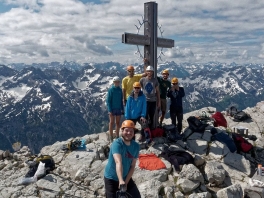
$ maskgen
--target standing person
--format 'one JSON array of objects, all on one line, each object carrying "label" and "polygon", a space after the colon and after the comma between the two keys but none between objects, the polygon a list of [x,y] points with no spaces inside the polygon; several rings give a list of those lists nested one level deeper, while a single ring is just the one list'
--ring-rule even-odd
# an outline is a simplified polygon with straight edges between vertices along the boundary
[{"label": "standing person", "polygon": [[160,97],[159,84],[157,79],[153,77],[154,70],[152,66],[148,66],[146,69],[147,76],[143,78],[141,78],[140,82],[142,89],[143,92],[146,97],[147,103],[147,112],[146,119],[151,121],[150,122],[149,125],[150,129],[153,129],[154,117],[156,110],[156,106],[159,110],[160,106]]},{"label": "standing person", "polygon": [[115,127],[116,135],[117,139],[119,136],[120,123],[120,119],[124,109],[123,108],[122,98],[123,98],[122,94],[122,90],[119,85],[120,83],[120,78],[117,76],[116,75],[113,79],[113,84],[109,90],[108,91],[107,97],[106,101],[108,110],[109,118],[109,128],[110,142],[114,141],[113,140],[113,126],[114,122],[115,122],[116,129]]},{"label": "standing person", "polygon": [[[127,66],[127,70],[128,76],[124,77],[122,81],[123,100],[123,104],[125,107],[128,98],[131,93],[133,90],[133,85],[135,82],[139,82],[139,81],[141,78],[146,76],[146,73],[140,74],[134,74],[134,67],[130,65],[131,66]],[[144,72],[145,70],[145,65],[144,67]]]},{"label": "standing person", "polygon": [[177,119],[177,129],[180,134],[182,129],[183,112],[183,108],[182,99],[185,95],[184,89],[183,87],[179,87],[178,80],[177,78],[174,78],[170,81],[172,82],[172,86],[170,90],[168,90],[167,97],[169,97],[171,99],[170,110],[170,115],[172,123],[173,124],[176,126],[176,117]]},{"label": "standing person", "polygon": [[120,185],[125,185],[127,194],[128,192],[132,197],[137,198],[142,198],[137,187],[132,178],[135,169],[136,163],[139,153],[140,148],[138,143],[133,140],[135,126],[132,120],[126,120],[122,123],[121,130],[121,137],[116,140],[112,144],[110,149],[108,162],[105,168],[104,176],[105,190],[106,194],[106,198],[116,198],[116,193],[120,187]]},{"label": "standing person", "polygon": [[161,108],[162,115],[161,116],[159,119],[159,125],[162,126],[162,123],[164,119],[166,113],[167,107],[167,100],[166,100],[168,88],[169,90],[171,87],[171,82],[168,80],[169,72],[168,70],[163,70],[162,73],[162,78],[158,77],[157,77],[159,84],[160,92]]},{"label": "standing person", "polygon": [[136,125],[136,122],[142,123],[146,121],[145,116],[146,118],[146,110],[147,106],[146,102],[146,98],[142,91],[141,90],[141,86],[139,82],[135,82],[133,85],[133,90],[128,98],[126,105],[125,114],[125,119],[130,120],[132,120]]}]

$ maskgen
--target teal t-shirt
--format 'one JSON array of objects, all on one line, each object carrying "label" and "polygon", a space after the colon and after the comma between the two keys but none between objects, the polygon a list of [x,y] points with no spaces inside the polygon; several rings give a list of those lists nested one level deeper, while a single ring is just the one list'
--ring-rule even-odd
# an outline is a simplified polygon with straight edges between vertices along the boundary
[{"label": "teal t-shirt", "polygon": [[159,77],[157,77],[159,83],[160,93],[160,98],[162,99],[166,99],[167,91],[167,90],[171,88],[171,82],[168,80],[163,80],[163,78]]},{"label": "teal t-shirt", "polygon": [[114,160],[113,154],[120,154],[122,159],[123,173],[123,179],[125,180],[128,173],[130,169],[133,159],[134,159],[138,158],[140,149],[139,144],[132,140],[130,145],[128,146],[124,143],[122,138],[121,137],[119,138],[113,142],[110,149],[108,162],[105,168],[104,176],[109,179],[114,179],[112,180],[118,181],[118,177],[116,171],[116,164]]}]

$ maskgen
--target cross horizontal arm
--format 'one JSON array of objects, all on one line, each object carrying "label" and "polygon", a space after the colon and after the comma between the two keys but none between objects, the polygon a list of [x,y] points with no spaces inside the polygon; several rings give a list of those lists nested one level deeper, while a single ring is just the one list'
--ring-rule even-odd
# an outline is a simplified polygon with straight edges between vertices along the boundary
[{"label": "cross horizontal arm", "polygon": [[[122,35],[122,43],[136,45],[141,45],[143,46],[150,45],[150,38],[146,35],[142,35],[129,33],[125,33],[123,34]],[[175,47],[174,46],[174,40],[170,39],[162,38],[157,38],[158,41],[157,44],[158,47],[169,48]]]},{"label": "cross horizontal arm", "polygon": [[146,35],[141,35],[129,33],[126,33],[122,34],[122,43],[130,44],[135,45],[150,45],[150,38]]}]

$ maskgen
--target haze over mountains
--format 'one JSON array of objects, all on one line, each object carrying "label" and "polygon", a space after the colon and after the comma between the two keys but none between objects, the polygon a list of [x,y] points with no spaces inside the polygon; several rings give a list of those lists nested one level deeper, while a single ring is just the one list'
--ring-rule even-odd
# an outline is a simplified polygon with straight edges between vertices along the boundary
[{"label": "haze over mountains", "polygon": [[[102,64],[88,64],[80,65],[75,62],[65,62],[63,63],[54,62],[47,64],[34,64],[30,65],[18,64],[13,64],[6,66],[0,65],[0,149],[8,149],[12,150],[12,143],[19,141],[24,145],[28,145],[32,151],[37,153],[43,146],[52,144],[57,141],[65,140],[69,138],[103,131],[107,131],[108,117],[105,105],[105,99],[107,90],[112,82],[112,78],[117,75],[122,78],[126,75],[125,66],[118,63],[110,62]],[[257,102],[264,100],[264,92],[263,88],[264,82],[264,64],[258,64],[238,65],[234,63],[229,65],[212,62],[204,65],[183,63],[178,65],[174,62],[168,62],[159,65],[158,72],[164,69],[169,69],[170,73],[170,77],[178,77],[181,85],[185,88],[186,96],[184,100],[184,109],[185,113],[204,107],[211,106],[216,107],[219,112],[231,105],[235,105],[240,109],[255,106]],[[142,66],[136,65],[136,72],[142,72]]]}]

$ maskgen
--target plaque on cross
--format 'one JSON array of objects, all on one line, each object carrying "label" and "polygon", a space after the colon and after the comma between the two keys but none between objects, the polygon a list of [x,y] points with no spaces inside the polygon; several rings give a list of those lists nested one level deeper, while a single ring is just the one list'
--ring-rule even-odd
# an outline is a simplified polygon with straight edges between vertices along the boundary
[{"label": "plaque on cross", "polygon": [[122,43],[136,45],[140,45],[144,46],[144,56],[154,68],[154,77],[157,77],[157,47],[170,48],[174,47],[174,40],[170,39],[162,38],[158,38],[158,28],[157,18],[158,12],[157,7],[158,4],[154,2],[146,2],[148,3],[144,3],[144,35],[134,34],[130,33],[126,33],[122,34]]}]

